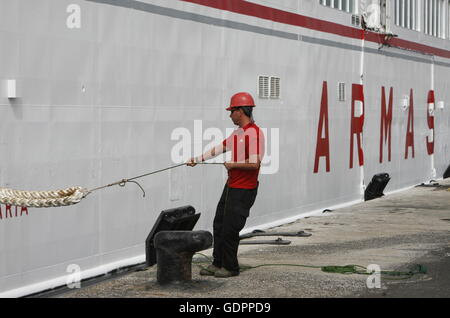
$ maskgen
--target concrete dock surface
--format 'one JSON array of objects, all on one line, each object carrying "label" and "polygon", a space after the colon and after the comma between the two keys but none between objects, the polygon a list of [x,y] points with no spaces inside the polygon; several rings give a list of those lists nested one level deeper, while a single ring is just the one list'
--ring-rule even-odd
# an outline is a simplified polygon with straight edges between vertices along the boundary
[{"label": "concrete dock surface", "polygon": [[[309,237],[282,237],[292,243],[288,245],[240,245],[239,250],[239,260],[242,268],[257,267],[242,271],[239,276],[224,279],[199,275],[200,266],[207,266],[205,255],[197,255],[192,266],[192,281],[187,283],[177,283],[164,286],[159,285],[156,278],[157,265],[87,286],[82,283],[80,289],[68,290],[52,297],[78,298],[82,297],[185,298],[310,298],[375,297],[385,298],[408,297],[450,297],[450,179],[438,180],[439,186],[419,186],[372,200],[313,216],[302,218],[292,223],[266,230],[268,232],[293,232],[302,230],[313,235]],[[365,268],[370,266],[383,272],[359,273],[346,274],[322,271],[320,266],[332,265],[341,266],[355,263]],[[413,272],[418,268],[416,264],[422,265],[427,271],[407,276],[387,274],[383,271]],[[245,240],[277,239],[275,237],[256,237]],[[212,249],[200,253],[211,257]]]}]

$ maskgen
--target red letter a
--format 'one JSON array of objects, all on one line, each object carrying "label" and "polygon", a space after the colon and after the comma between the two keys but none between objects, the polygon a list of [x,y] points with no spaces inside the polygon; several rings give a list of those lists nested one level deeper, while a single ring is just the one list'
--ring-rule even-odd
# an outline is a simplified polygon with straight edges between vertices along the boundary
[{"label": "red letter a", "polygon": [[[328,106],[327,87],[327,83],[325,80],[323,83],[322,92],[321,105],[320,110],[318,130],[317,135],[316,150],[314,168],[314,173],[318,173],[319,163],[319,159],[324,156],[326,159],[326,172],[330,172],[330,164],[329,141],[328,116]],[[323,137],[323,130],[325,136]]]},{"label": "red letter a", "polygon": [[[392,118],[393,96],[393,87],[390,88],[389,97],[388,108],[386,111],[386,105],[385,88],[383,85],[382,89],[381,106],[381,113],[380,136],[380,153],[379,162],[382,163],[383,161],[383,146],[387,140],[388,146],[388,161],[391,161],[391,128]],[[384,143],[383,141],[384,138]]]},{"label": "red letter a", "polygon": [[410,102],[408,118],[407,131],[406,135],[405,152],[405,159],[409,158],[408,157],[408,148],[412,146],[412,158],[414,158],[414,112],[413,91],[411,88],[410,93]]},{"label": "red letter a", "polygon": [[22,216],[22,215],[25,211],[26,215],[28,215],[28,211],[27,207],[21,207],[21,211],[20,215]]},{"label": "red letter a", "polygon": [[[361,167],[364,163],[362,144],[362,136],[364,121],[364,101],[363,86],[359,84],[352,84],[352,96],[351,119],[351,123],[350,146],[350,169],[353,168],[353,153],[354,135],[356,134],[357,139],[358,153],[359,160],[359,164]],[[361,113],[359,117],[355,117],[355,104],[357,101],[361,102]]]}]

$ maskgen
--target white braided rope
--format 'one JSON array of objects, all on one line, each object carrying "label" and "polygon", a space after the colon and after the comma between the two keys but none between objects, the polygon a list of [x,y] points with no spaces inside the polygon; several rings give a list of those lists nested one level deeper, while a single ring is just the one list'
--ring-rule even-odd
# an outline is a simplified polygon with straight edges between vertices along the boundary
[{"label": "white braided rope", "polygon": [[10,205],[25,207],[35,207],[39,208],[44,207],[55,207],[71,205],[75,204],[81,201],[89,192],[87,189],[80,187],[72,187],[66,189],[54,191],[28,191],[16,190],[4,188],[0,188],[0,203]]}]

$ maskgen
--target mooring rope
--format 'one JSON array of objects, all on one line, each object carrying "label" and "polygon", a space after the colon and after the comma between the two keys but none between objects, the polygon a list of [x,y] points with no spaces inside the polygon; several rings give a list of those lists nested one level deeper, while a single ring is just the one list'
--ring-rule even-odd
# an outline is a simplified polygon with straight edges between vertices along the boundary
[{"label": "mooring rope", "polygon": [[39,208],[44,207],[55,207],[71,205],[78,203],[87,195],[88,191],[87,189],[80,187],[72,187],[70,188],[53,191],[28,191],[0,188],[0,203],[8,205],[27,207],[35,207]]},{"label": "mooring rope", "polygon": [[[115,182],[89,190],[83,187],[73,187],[65,189],[53,191],[28,191],[3,188],[0,187],[0,204],[25,207],[34,207],[38,208],[66,206],[78,203],[89,194],[95,191],[116,185],[123,187],[129,182],[137,184],[143,192],[143,196],[145,197],[145,192],[142,186],[135,180],[141,178],[185,165],[187,164],[184,163],[157,170],[144,174]],[[219,164],[223,165],[223,163],[215,163],[199,162],[196,164]]]}]

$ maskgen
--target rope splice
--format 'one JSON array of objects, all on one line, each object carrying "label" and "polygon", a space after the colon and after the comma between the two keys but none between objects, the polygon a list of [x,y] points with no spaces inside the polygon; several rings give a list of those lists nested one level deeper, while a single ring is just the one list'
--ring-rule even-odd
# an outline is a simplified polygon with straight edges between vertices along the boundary
[{"label": "rope splice", "polygon": [[34,207],[38,208],[49,207],[54,207],[72,205],[81,201],[89,192],[87,189],[80,187],[73,187],[54,191],[28,191],[0,188],[0,203],[8,205],[27,207]]}]

